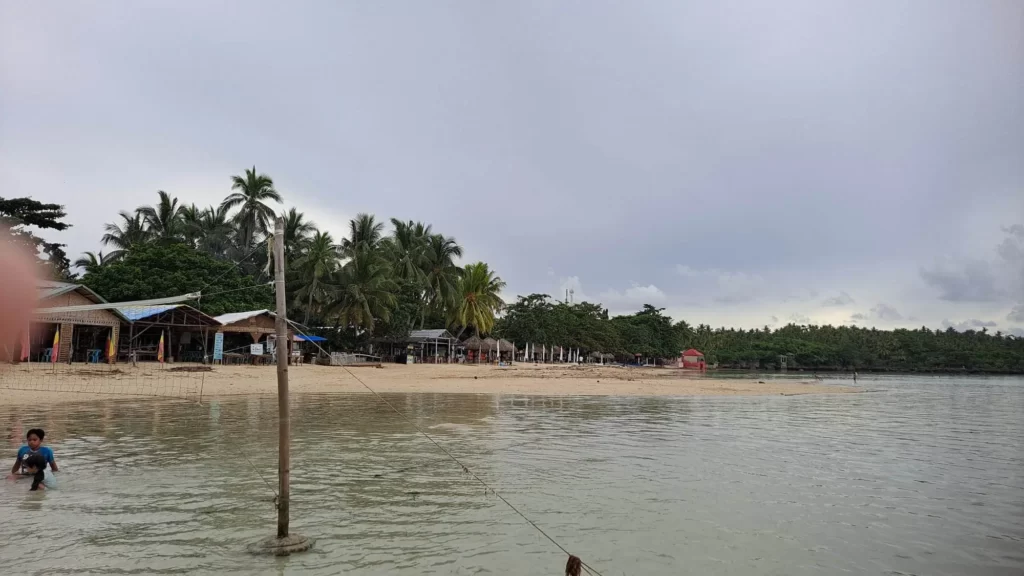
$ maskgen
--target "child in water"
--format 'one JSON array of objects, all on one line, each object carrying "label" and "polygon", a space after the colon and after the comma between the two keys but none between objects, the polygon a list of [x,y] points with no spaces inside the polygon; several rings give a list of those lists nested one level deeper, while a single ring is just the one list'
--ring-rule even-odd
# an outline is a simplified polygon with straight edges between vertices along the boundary
[{"label": "child in water", "polygon": [[44,467],[48,464],[53,472],[59,471],[55,462],[53,452],[49,447],[42,446],[42,442],[45,436],[44,430],[37,428],[29,429],[26,435],[27,444],[19,449],[16,461],[11,471],[12,476],[20,474],[27,474],[27,467],[25,463],[30,456],[38,454],[44,459]]},{"label": "child in water", "polygon": [[26,458],[24,464],[28,474],[32,475],[32,484],[29,491],[44,490],[50,488],[54,488],[56,484],[53,474],[50,470],[46,469],[47,463],[45,457],[37,453],[31,455]]}]

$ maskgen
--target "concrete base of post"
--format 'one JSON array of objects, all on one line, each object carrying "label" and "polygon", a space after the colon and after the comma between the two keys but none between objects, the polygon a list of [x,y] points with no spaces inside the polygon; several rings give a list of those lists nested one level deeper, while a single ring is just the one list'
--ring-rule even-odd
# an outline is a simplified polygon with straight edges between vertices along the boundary
[{"label": "concrete base of post", "polygon": [[313,547],[314,540],[298,534],[293,533],[284,538],[270,537],[261,540],[248,546],[248,550],[251,554],[258,555],[287,556],[294,553],[298,553],[307,551]]}]

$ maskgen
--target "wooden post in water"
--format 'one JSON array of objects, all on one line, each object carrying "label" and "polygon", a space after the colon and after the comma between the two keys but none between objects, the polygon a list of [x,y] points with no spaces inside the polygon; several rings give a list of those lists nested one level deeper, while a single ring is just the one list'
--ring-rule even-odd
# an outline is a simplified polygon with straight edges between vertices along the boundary
[{"label": "wooden post in water", "polygon": [[275,273],[276,321],[276,366],[279,400],[279,486],[277,502],[278,516],[276,537],[268,538],[252,546],[249,550],[255,553],[272,554],[280,556],[307,550],[312,547],[313,541],[299,534],[290,534],[289,528],[290,478],[290,421],[288,371],[288,349],[289,341],[286,311],[286,297],[284,243],[284,219],[278,218],[275,222],[273,241],[273,254]]},{"label": "wooden post in water", "polygon": [[282,539],[289,535],[290,467],[290,425],[287,350],[288,330],[286,312],[286,305],[284,247],[284,222],[279,217],[275,223],[273,253],[274,257],[275,277],[277,353],[277,377],[279,400],[279,486],[277,538]]}]

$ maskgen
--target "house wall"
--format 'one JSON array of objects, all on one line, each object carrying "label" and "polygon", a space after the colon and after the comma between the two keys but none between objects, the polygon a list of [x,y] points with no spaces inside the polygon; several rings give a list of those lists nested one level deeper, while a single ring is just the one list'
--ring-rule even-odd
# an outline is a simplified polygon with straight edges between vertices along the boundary
[{"label": "house wall", "polygon": [[218,329],[219,332],[232,333],[246,333],[251,334],[255,342],[263,335],[276,333],[275,319],[267,315],[261,315],[252,317],[230,324],[224,326]]}]

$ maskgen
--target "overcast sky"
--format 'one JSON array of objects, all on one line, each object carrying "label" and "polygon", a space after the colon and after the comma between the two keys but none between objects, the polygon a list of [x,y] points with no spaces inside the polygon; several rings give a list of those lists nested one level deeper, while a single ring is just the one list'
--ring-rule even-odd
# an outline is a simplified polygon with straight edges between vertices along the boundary
[{"label": "overcast sky", "polygon": [[748,327],[809,322],[872,326],[989,327],[990,331],[1024,330],[1024,3],[1019,0],[636,2],[555,1],[428,2],[32,2],[0,0],[0,195],[65,203],[73,228],[59,235],[72,256],[98,248],[103,225],[123,210],[155,201],[157,189],[205,206],[229,194],[230,177],[253,165],[272,176],[287,201],[339,236],[357,212],[424,221],[463,244],[470,259],[488,261],[508,284],[506,297],[537,292],[602,302],[617,313],[651,303],[693,323]]}]

